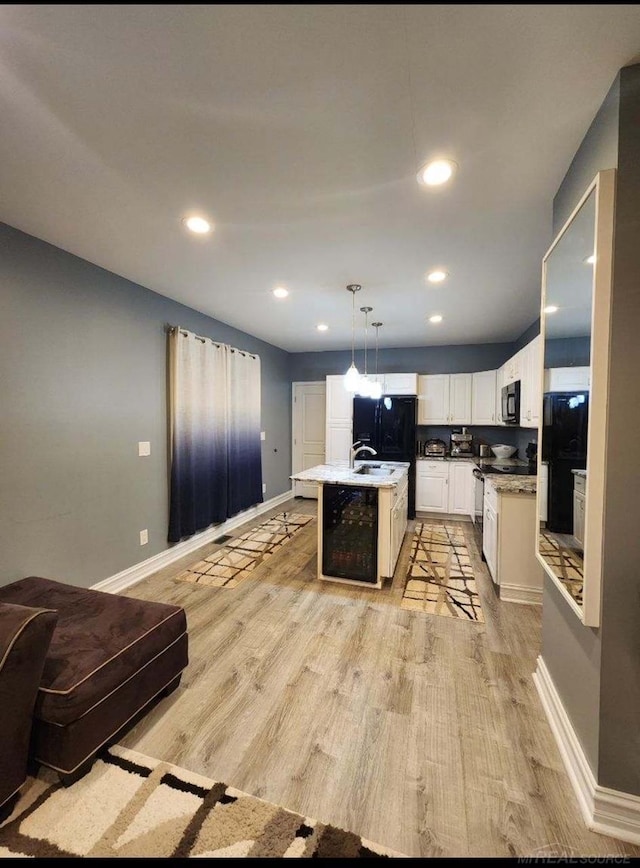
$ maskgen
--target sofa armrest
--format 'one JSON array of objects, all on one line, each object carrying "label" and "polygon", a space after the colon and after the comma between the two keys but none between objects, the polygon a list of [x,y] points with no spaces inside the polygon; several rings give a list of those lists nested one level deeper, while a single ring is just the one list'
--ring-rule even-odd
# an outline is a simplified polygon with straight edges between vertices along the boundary
[{"label": "sofa armrest", "polygon": [[16,793],[26,778],[29,743],[32,724],[32,716],[48,648],[57,620],[57,611],[35,608],[0,602],[0,808]]}]

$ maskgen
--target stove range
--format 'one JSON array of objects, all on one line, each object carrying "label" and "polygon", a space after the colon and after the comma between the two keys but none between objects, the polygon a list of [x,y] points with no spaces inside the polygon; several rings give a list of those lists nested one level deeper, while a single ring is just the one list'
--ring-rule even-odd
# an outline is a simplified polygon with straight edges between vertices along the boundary
[{"label": "stove range", "polygon": [[484,474],[522,475],[525,476],[535,476],[537,472],[536,466],[523,465],[509,466],[498,466],[494,464],[485,464],[481,462],[479,466],[480,471]]}]

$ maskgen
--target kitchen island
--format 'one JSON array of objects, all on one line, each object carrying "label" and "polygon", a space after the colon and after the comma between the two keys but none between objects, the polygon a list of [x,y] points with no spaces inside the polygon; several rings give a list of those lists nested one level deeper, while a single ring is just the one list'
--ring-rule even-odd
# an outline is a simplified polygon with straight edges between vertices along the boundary
[{"label": "kitchen island", "polygon": [[292,480],[318,484],[318,576],[320,580],[348,583],[380,589],[385,578],[393,576],[407,524],[409,463],[400,462],[377,462],[360,461],[351,469],[322,464],[293,475]]}]

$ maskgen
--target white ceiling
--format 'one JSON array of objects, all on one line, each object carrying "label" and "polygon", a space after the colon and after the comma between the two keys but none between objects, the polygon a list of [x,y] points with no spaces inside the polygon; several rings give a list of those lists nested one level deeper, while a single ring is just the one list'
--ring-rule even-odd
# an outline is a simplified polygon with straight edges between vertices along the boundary
[{"label": "white ceiling", "polygon": [[[537,316],[541,259],[550,241],[551,201],[576,149],[620,67],[636,60],[640,46],[640,5],[458,5],[68,6],[4,5],[0,7],[0,219],[152,289],[292,351],[346,347],[350,340],[350,299],[345,284],[362,283],[358,303],[373,305],[375,318],[382,320],[381,347],[513,340]],[[453,184],[437,190],[421,189],[414,180],[419,163],[444,154],[461,166]],[[211,216],[217,227],[207,240],[187,235],[180,218],[192,210]],[[444,265],[451,277],[438,288],[424,284],[425,271]],[[278,283],[291,289],[289,299],[278,303],[269,292]],[[425,318],[436,311],[445,317],[438,327]],[[323,335],[314,330],[320,320],[331,326]]]}]

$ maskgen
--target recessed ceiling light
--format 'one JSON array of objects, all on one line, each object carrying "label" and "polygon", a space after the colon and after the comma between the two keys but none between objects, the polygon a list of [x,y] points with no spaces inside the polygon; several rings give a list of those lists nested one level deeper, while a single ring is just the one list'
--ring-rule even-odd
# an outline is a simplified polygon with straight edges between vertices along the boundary
[{"label": "recessed ceiling light", "polygon": [[280,286],[273,289],[273,295],[277,298],[281,299],[285,298],[289,295],[289,291],[285,288]]},{"label": "recessed ceiling light", "polygon": [[585,258],[584,262],[588,264],[595,264],[596,260],[596,258],[595,254],[591,254],[591,255],[586,258]]},{"label": "recessed ceiling light", "polygon": [[429,320],[432,323],[440,323],[443,319],[442,315],[437,314],[430,317]]},{"label": "recessed ceiling light", "polygon": [[549,305],[544,308],[544,313],[547,314],[553,314],[557,312],[558,311],[558,307],[554,305]]},{"label": "recessed ceiling light", "polygon": [[439,283],[443,281],[447,278],[448,274],[446,271],[439,269],[432,271],[427,274],[427,280],[432,283]]},{"label": "recessed ceiling light", "polygon": [[439,159],[430,162],[421,167],[417,176],[418,181],[421,185],[436,186],[443,184],[450,180],[454,173],[457,167],[456,163],[447,159]]},{"label": "recessed ceiling light", "polygon": [[193,216],[185,218],[184,222],[187,228],[193,233],[201,235],[208,234],[212,229],[212,224],[204,218],[199,216]]},{"label": "recessed ceiling light", "polygon": [[323,323],[319,323],[316,327],[318,331],[324,332],[328,330],[328,325]]}]

